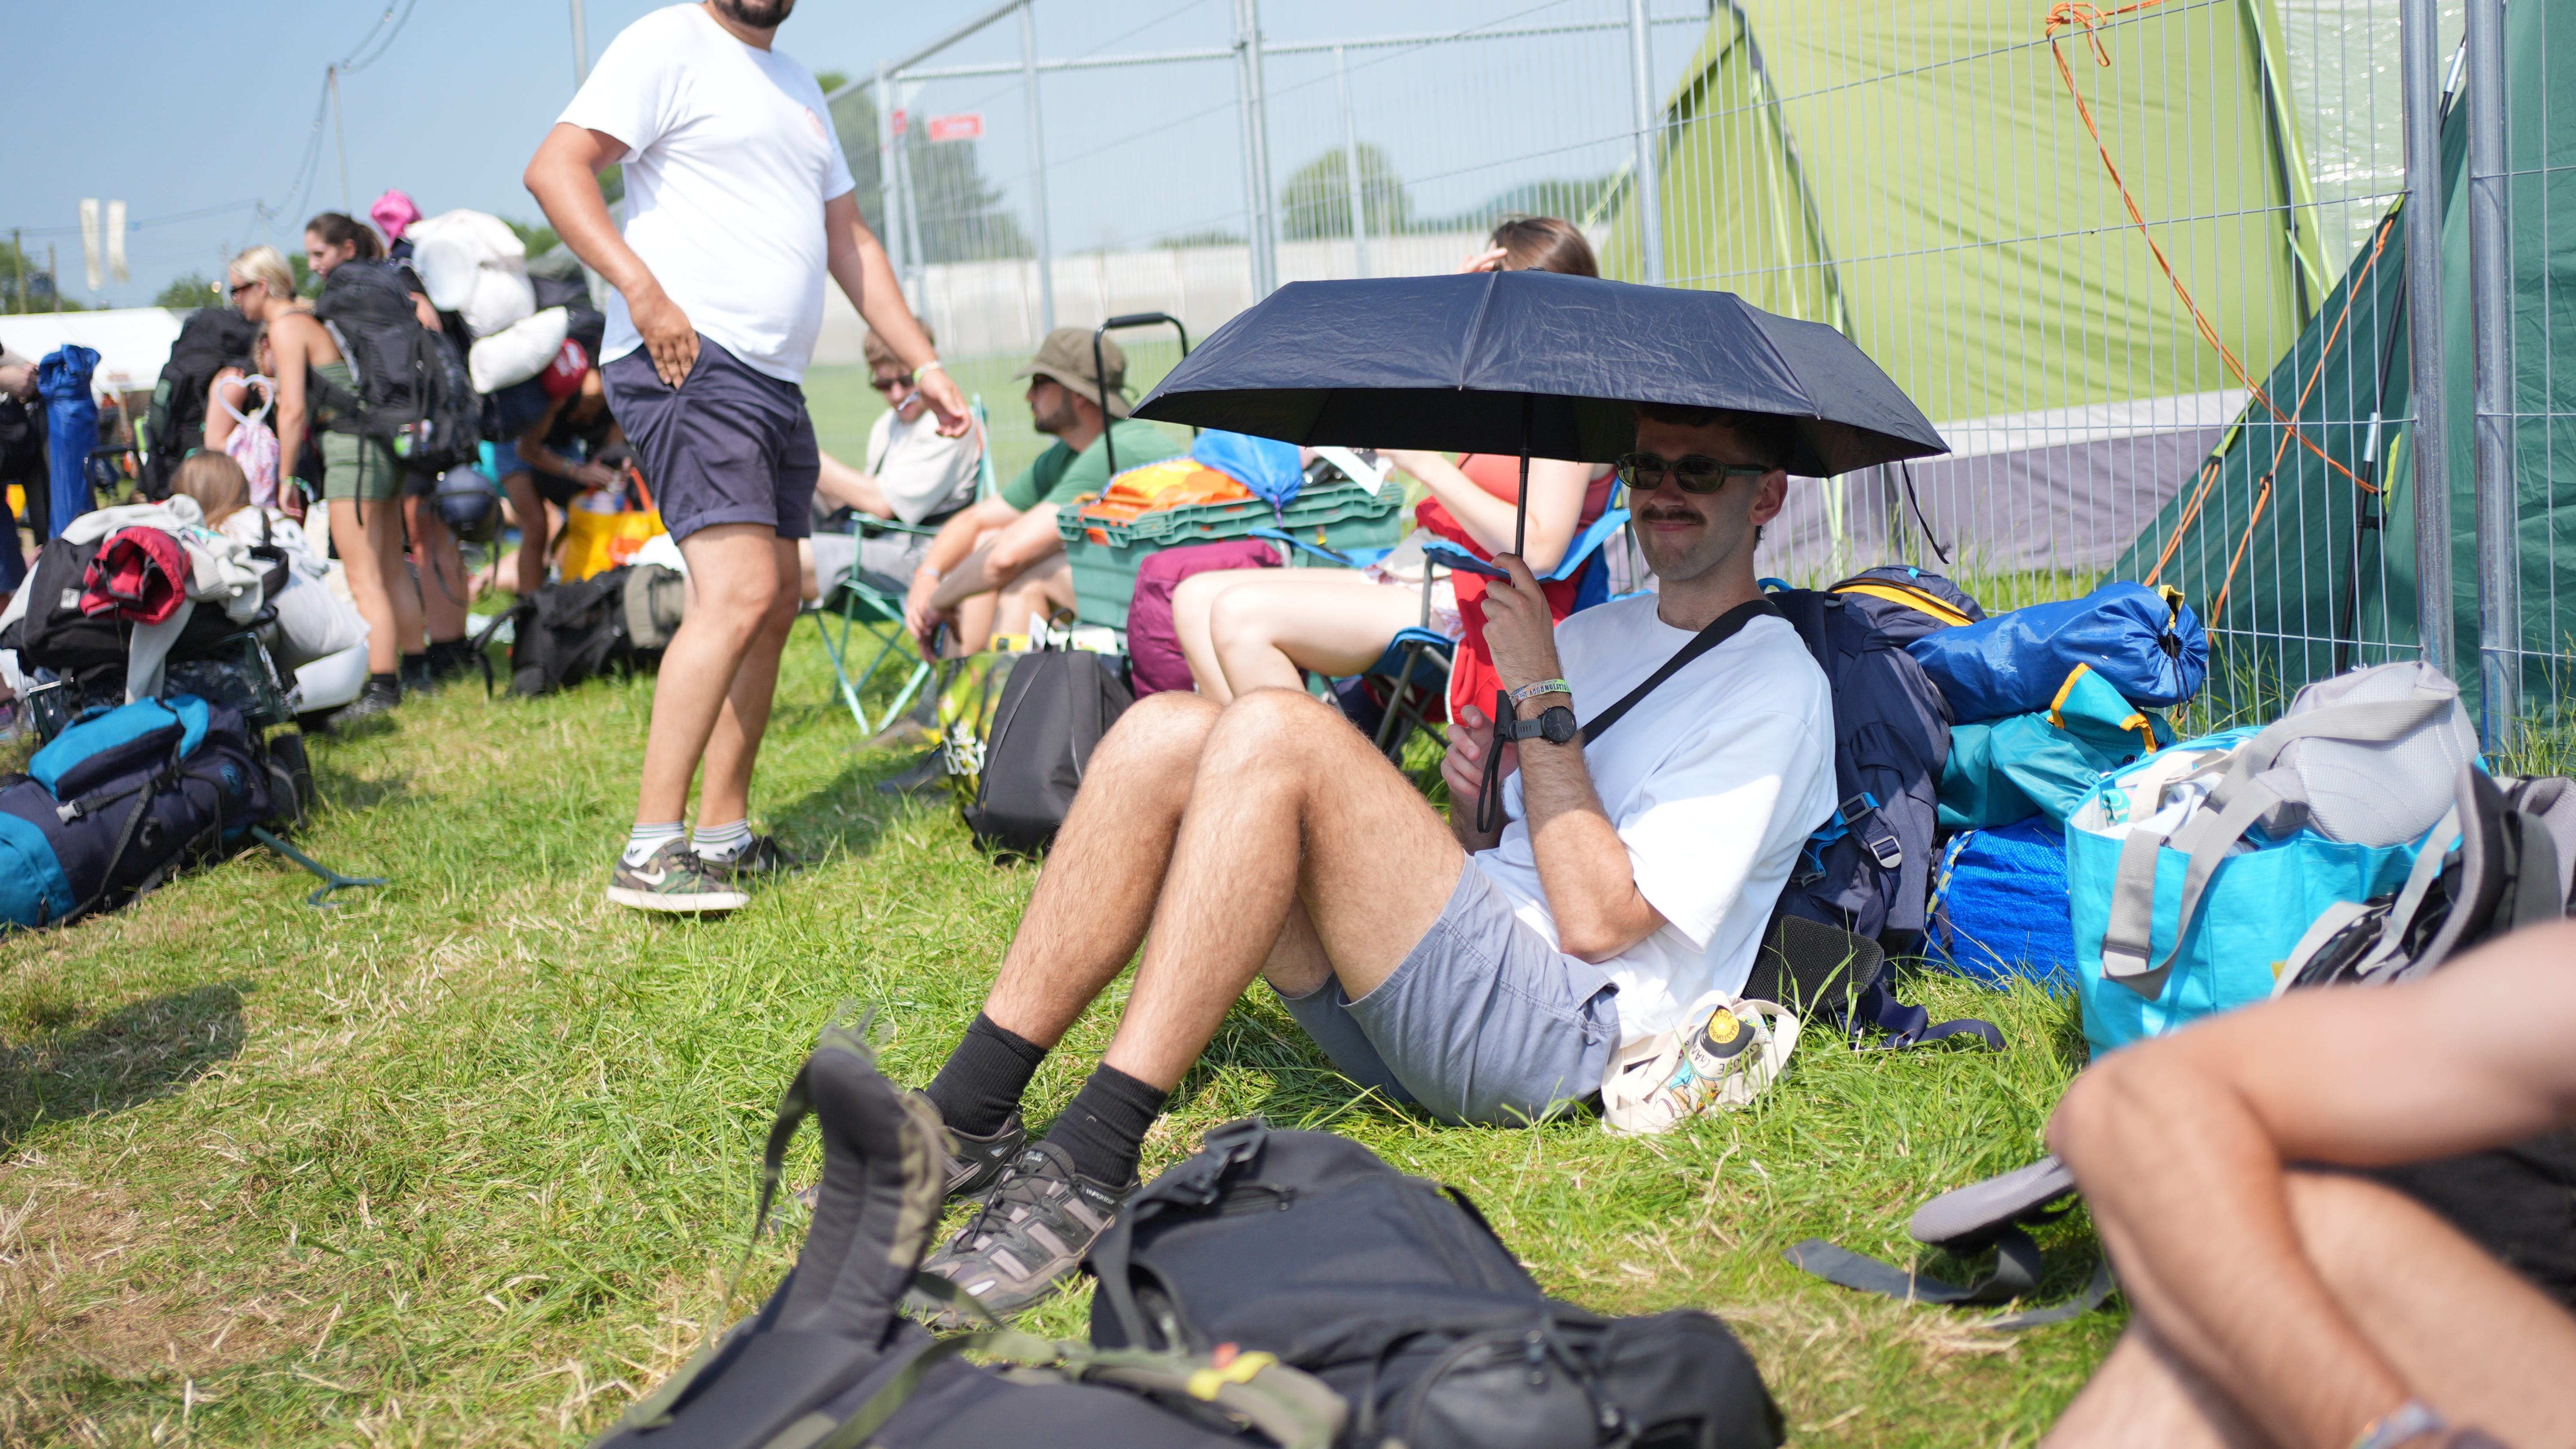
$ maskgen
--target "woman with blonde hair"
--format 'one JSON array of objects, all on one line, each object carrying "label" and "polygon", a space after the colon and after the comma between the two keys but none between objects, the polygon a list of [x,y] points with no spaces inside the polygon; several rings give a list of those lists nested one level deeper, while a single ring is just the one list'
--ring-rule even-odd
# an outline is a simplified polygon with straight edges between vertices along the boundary
[{"label": "woman with blonde hair", "polygon": [[280,636],[276,662],[289,670],[357,645],[369,635],[368,623],[326,586],[330,565],[313,549],[294,520],[254,502],[252,484],[237,460],[221,452],[197,449],[181,462],[171,477],[172,494],[193,500],[206,527],[246,546],[275,546],[283,551],[290,566],[286,587],[265,601],[274,609]]},{"label": "woman with blonde hair", "polygon": [[[422,602],[406,561],[402,512],[397,502],[403,474],[390,448],[375,438],[324,430],[318,436],[329,531],[337,540],[351,594],[368,624],[369,677],[365,691],[339,718],[351,723],[385,712],[400,703],[405,643],[424,639]],[[353,392],[355,376],[336,341],[295,291],[292,274],[281,254],[263,245],[245,252],[228,267],[227,288],[245,317],[266,324],[278,399],[274,415],[283,472],[297,474],[304,444],[329,417],[317,415],[309,382],[314,376]],[[305,233],[305,254],[314,274],[325,277],[341,263],[381,254],[373,233],[332,212],[316,217]]]},{"label": "woman with blonde hair", "polygon": [[[1237,570],[1203,573],[1184,580],[1173,595],[1175,628],[1201,694],[1221,702],[1254,687],[1302,688],[1301,668],[1334,677],[1357,673],[1379,658],[1397,631],[1422,622],[1459,642],[1450,697],[1455,707],[1494,696],[1493,671],[1482,635],[1482,579],[1463,573],[1433,580],[1426,612],[1419,550],[1408,546],[1392,568]],[[1474,454],[1454,462],[1434,451],[1389,450],[1380,455],[1423,484],[1428,493],[1415,512],[1421,531],[1487,558],[1510,548],[1520,481],[1518,456]],[[1616,481],[1606,466],[1532,458],[1524,561],[1540,577],[1555,569],[1582,530],[1605,511]],[[1590,245],[1574,225],[1555,217],[1512,217],[1493,229],[1486,249],[1462,261],[1458,273],[1537,269],[1596,278],[1600,271]],[[1578,577],[1544,585],[1558,620],[1572,610]]]}]

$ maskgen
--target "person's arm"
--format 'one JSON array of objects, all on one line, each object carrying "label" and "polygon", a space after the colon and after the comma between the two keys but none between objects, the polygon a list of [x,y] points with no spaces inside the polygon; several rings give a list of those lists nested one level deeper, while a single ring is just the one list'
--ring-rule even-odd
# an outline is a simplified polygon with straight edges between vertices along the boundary
[{"label": "person's arm", "polygon": [[545,441],[557,417],[570,398],[552,400],[547,409],[521,437],[516,446],[520,460],[533,471],[567,479],[592,488],[613,487],[619,479],[618,471],[596,462],[571,460],[555,452]]},{"label": "person's arm", "polygon": [[310,330],[319,326],[301,313],[290,313],[271,322],[270,341],[276,374],[275,430],[278,436],[281,478],[294,478],[308,430],[309,410],[307,390]]},{"label": "person's arm", "polygon": [[892,519],[896,512],[872,475],[842,462],[827,452],[821,452],[817,491],[834,504],[848,507],[880,519]]},{"label": "person's arm", "polygon": [[629,144],[605,132],[557,122],[523,173],[523,182],[561,238],[585,264],[605,277],[625,298],[630,316],[666,386],[678,389],[694,367],[699,340],[690,321],[618,231],[596,179],[599,172],[626,157]]},{"label": "person's arm", "polygon": [[938,584],[930,602],[934,608],[951,608],[973,595],[1005,587],[1029,568],[1062,551],[1063,543],[1057,529],[1058,505],[1042,503],[1017,516],[981,548],[975,550]]},{"label": "person's arm", "polygon": [[969,410],[963,393],[938,360],[933,345],[906,304],[883,247],[862,220],[853,190],[825,202],[828,270],[868,325],[916,375],[916,385],[938,419],[938,433],[950,437],[962,436],[970,423]]},{"label": "person's arm", "polygon": [[[209,451],[222,451],[238,425],[225,404],[247,411],[248,390],[241,369],[229,367],[219,370],[209,390],[200,445]],[[156,440],[156,450],[177,449],[183,457],[187,446],[183,440]]]},{"label": "person's arm", "polygon": [[[1609,818],[1588,773],[1580,738],[1559,745],[1534,737],[1515,744],[1533,853],[1561,949],[1590,962],[1617,956],[1667,923],[1639,888],[1627,846]],[[1485,635],[1498,677],[1511,690],[1561,675],[1547,598],[1523,561],[1506,553],[1496,557],[1512,579],[1487,581]],[[1549,692],[1518,704],[1520,719],[1537,719],[1548,707],[1573,705],[1569,695]]]},{"label": "person's arm", "polygon": [[[1442,762],[1442,773],[1450,794],[1449,821],[1454,840],[1471,855],[1499,844],[1501,823],[1489,832],[1476,829],[1483,784],[1483,765],[1486,753],[1495,746],[1493,722],[1483,710],[1471,704],[1461,704],[1450,726],[1448,747]],[[1516,745],[1506,742],[1501,768],[1497,775],[1498,786],[1517,770]]]},{"label": "person's arm", "polygon": [[[1524,556],[1535,573],[1554,570],[1575,538],[1585,496],[1590,488],[1594,465],[1534,457],[1529,464],[1529,512]],[[1512,549],[1516,503],[1496,497],[1474,483],[1456,464],[1437,452],[1392,449],[1382,454],[1421,483],[1491,555]]]},{"label": "person's arm", "polygon": [[949,614],[949,608],[932,604],[933,596],[946,577],[970,556],[983,532],[1006,525],[1019,516],[1018,511],[1000,497],[980,501],[954,514],[933,538],[908,587],[905,603],[906,627],[926,649],[933,629]]},{"label": "person's arm", "polygon": [[2073,1172],[2131,1303],[2163,1340],[2282,1444],[2345,1445],[2413,1394],[2342,1310],[2300,1249],[2283,1184],[2290,1163],[2377,1165],[2441,1158],[2513,1143],[2576,1118],[2576,1055],[2566,1048],[2567,1023],[2576,1020],[2576,924],[2549,924],[2495,942],[2413,985],[2307,990],[2108,1055],[2078,1077],[2050,1122],[2049,1145]]}]

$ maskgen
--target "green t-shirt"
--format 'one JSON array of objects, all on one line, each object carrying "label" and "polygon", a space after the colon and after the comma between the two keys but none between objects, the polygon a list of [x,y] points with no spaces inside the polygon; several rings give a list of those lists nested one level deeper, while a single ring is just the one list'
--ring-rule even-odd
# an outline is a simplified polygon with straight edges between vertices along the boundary
[{"label": "green t-shirt", "polygon": [[[1001,489],[1000,498],[1022,513],[1043,503],[1067,505],[1080,494],[1104,492],[1108,481],[1107,460],[1101,440],[1096,440],[1078,456],[1060,440],[1040,455],[1028,468]],[[1183,450],[1161,428],[1138,419],[1116,421],[1111,425],[1120,471],[1174,456]]]}]

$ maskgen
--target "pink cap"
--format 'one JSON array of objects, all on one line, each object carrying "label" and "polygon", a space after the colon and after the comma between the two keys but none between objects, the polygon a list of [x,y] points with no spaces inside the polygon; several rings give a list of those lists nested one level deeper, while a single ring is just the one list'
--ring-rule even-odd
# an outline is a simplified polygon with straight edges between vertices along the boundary
[{"label": "pink cap", "polygon": [[421,218],[422,214],[411,198],[400,189],[389,189],[370,206],[369,215],[380,231],[390,240],[399,240],[409,225]]}]

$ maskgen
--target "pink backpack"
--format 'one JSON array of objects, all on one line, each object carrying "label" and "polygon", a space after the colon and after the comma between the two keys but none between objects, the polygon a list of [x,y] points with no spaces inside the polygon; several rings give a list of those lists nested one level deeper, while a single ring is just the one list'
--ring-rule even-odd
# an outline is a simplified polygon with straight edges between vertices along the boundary
[{"label": "pink backpack", "polygon": [[265,421],[275,402],[275,388],[271,379],[255,374],[243,379],[246,392],[255,386],[263,395],[258,411],[247,415],[218,394],[217,402],[235,418],[237,424],[223,450],[239,464],[248,478],[252,505],[264,508],[277,506],[280,443],[275,433]]}]

